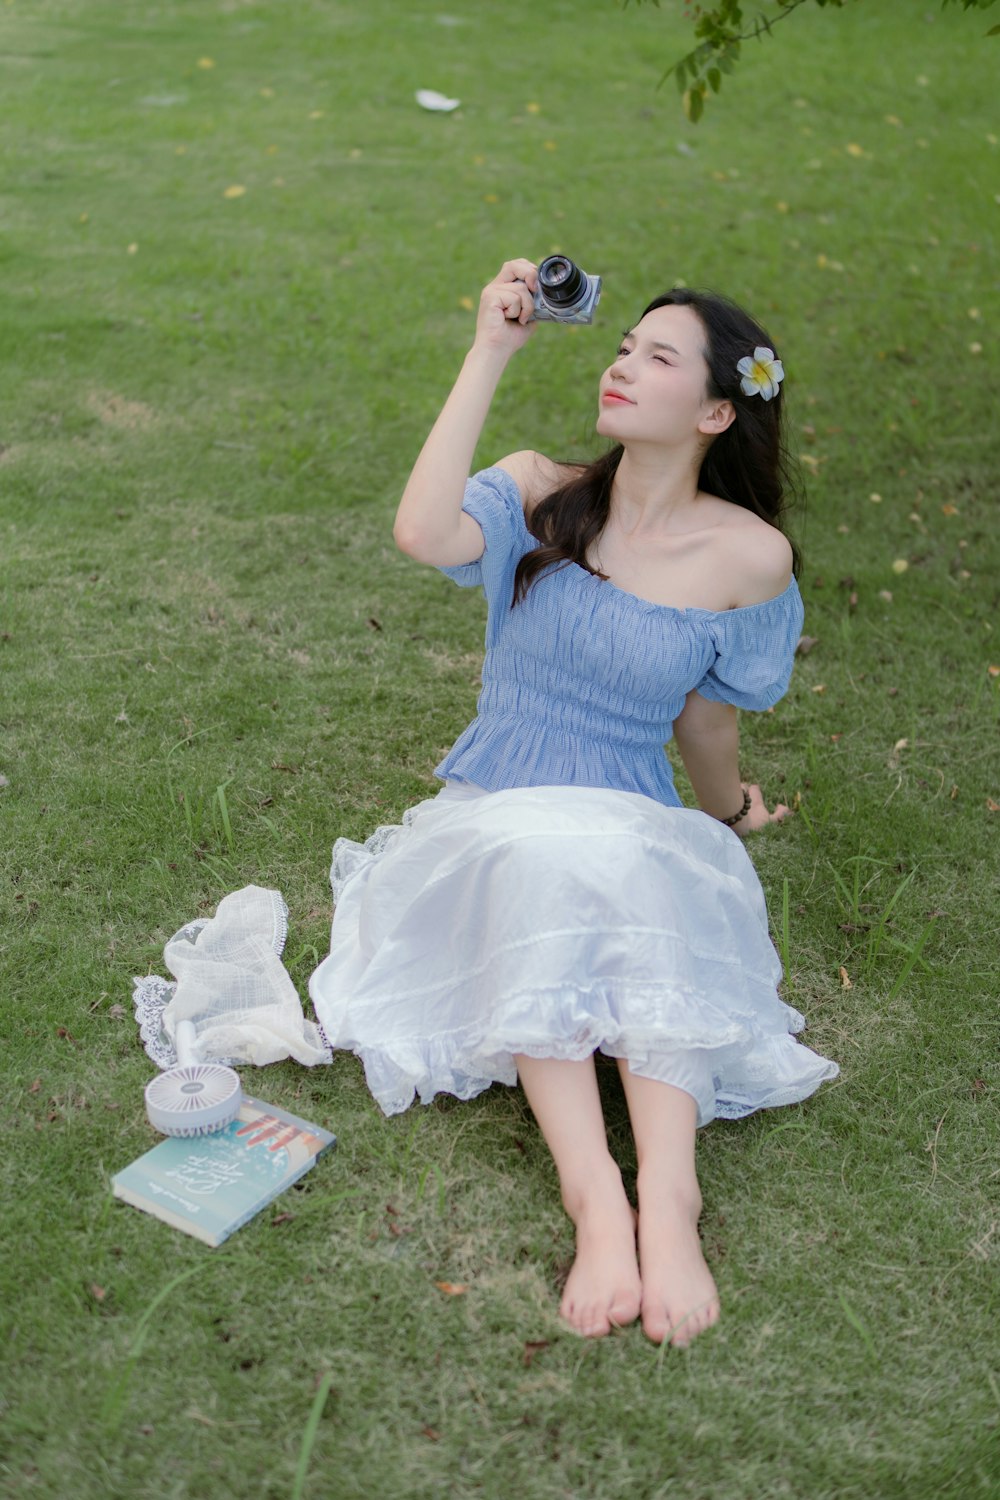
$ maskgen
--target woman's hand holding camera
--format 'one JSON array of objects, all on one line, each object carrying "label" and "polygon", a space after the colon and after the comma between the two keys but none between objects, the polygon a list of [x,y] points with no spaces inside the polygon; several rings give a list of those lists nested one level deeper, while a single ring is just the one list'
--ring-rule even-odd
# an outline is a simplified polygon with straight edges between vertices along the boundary
[{"label": "woman's hand holding camera", "polygon": [[534,330],[534,292],[537,285],[537,267],[531,261],[520,259],[505,263],[498,274],[483,290],[478,313],[474,346],[483,350],[510,356],[523,346]]}]

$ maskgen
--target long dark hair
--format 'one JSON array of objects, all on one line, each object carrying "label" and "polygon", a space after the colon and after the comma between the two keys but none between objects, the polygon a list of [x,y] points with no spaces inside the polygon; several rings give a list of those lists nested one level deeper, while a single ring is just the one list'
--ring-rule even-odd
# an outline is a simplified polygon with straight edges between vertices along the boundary
[{"label": "long dark hair", "polygon": [[[699,489],[749,510],[780,530],[794,485],[784,442],[783,398],[780,392],[769,401],[743,394],[737,369],[739,360],[759,346],[775,347],[768,333],[738,305],[715,293],[676,287],[648,304],[641,316],[665,306],[688,306],[699,316],[706,338],[704,353],[708,367],[707,395],[713,399],[728,399],[734,405],[735,421],[711,441],[702,457],[698,478]],[[533,511],[530,528],[540,545],[520,559],[515,575],[512,605],[522,599],[541,572],[552,565],[576,564],[595,574],[587,561],[587,551],[600,535],[608,519],[613,480],[625,449],[619,443],[540,501]],[[795,574],[800,568],[799,551],[792,541]]]}]

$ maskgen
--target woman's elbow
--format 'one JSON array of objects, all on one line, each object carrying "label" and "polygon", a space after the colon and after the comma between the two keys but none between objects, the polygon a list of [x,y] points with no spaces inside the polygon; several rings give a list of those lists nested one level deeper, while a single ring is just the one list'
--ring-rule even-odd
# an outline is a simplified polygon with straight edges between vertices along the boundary
[{"label": "woman's elbow", "polygon": [[410,520],[397,514],[392,531],[393,539],[397,548],[404,554],[417,561],[436,565],[439,560],[440,543],[438,539],[428,534],[426,529]]},{"label": "woman's elbow", "polygon": [[419,540],[413,527],[408,522],[397,515],[393,525],[392,532],[393,539],[397,548],[406,555],[414,557],[419,546]]}]

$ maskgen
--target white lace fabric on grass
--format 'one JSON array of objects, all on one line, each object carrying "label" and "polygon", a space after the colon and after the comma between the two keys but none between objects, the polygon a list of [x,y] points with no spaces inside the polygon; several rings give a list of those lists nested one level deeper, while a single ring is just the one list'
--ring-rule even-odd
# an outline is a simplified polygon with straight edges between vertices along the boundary
[{"label": "white lace fabric on grass", "polygon": [[304,1017],[300,998],[281,959],[287,934],[287,908],[279,891],[250,885],[221,899],[214,918],[197,919],[183,926],[165,945],[164,960],[175,982],[153,975],[134,979],[133,1002],[145,1051],[161,1069],[177,1063],[174,1039],[178,1020],[190,1020],[195,1027],[195,1061],[263,1065],[290,1057],[307,1066],[331,1062],[331,1053],[318,1026]]}]

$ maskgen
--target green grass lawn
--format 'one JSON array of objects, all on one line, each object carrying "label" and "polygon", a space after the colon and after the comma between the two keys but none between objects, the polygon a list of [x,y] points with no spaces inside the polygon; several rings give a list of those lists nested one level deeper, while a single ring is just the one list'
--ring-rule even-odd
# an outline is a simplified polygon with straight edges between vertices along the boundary
[{"label": "green grass lawn", "polygon": [[[996,1031],[1000,685],[997,402],[998,48],[981,18],[901,3],[804,11],[746,57],[697,128],[658,79],[690,42],[680,6],[620,8],[609,0],[420,9],[388,1],[7,0],[0,7],[0,537],[0,992],[4,1025],[1,1493],[81,1499],[332,1500],[524,1495],[532,1500],[914,1500],[995,1495],[1000,1482]],[[164,939],[246,883],[280,887],[290,907],[289,968],[301,991],[328,937],[328,849],[338,833],[362,837],[432,789],[432,766],[473,713],[484,615],[480,602],[394,552],[389,526],[403,481],[472,334],[471,300],[503,259],[560,248],[606,279],[593,329],[543,328],[508,373],[480,446],[484,463],[516,447],[593,454],[596,378],[643,302],[677,280],[716,286],[748,304],[775,334],[808,500],[798,519],[810,649],[777,710],[744,722],[744,771],[800,812],[751,846],[811,1045],[841,1062],[841,1078],[800,1108],[710,1127],[699,1140],[706,1250],[723,1297],[723,1322],[684,1354],[652,1347],[637,1329],[587,1344],[558,1324],[557,1287],[573,1253],[550,1162],[516,1090],[380,1117],[350,1056],[321,1069],[244,1069],[247,1090],[330,1126],[340,1143],[290,1195],[215,1252],[110,1199],[109,1176],[152,1144],[141,1092],[152,1071],[131,1021],[131,976],[161,971]],[[630,1166],[625,1108],[612,1069],[604,1079],[615,1145]],[[418,110],[421,86],[462,99],[452,116]]]}]

